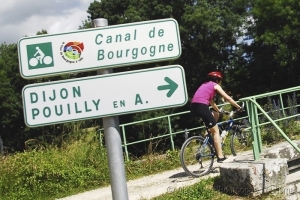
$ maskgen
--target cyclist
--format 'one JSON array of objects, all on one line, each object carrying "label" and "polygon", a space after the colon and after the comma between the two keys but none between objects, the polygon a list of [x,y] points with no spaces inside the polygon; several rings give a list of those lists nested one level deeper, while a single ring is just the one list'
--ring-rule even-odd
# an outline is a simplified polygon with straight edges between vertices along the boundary
[{"label": "cyclist", "polygon": [[209,109],[209,104],[216,111],[219,113],[220,111],[213,99],[217,91],[225,100],[238,109],[238,111],[242,111],[240,106],[222,89],[221,84],[223,76],[220,72],[214,71],[208,74],[208,81],[204,83],[198,88],[193,97],[191,101],[191,106],[190,110],[193,117],[201,117],[205,125],[210,131],[212,135],[217,155],[217,162],[221,163],[226,160],[226,156],[225,158],[222,151],[219,131],[216,118]]},{"label": "cyclist", "polygon": [[36,47],[37,52],[33,55],[37,58],[35,59],[38,59],[41,65],[42,63],[43,65],[43,59],[45,56],[45,54],[41,51],[39,47]]}]

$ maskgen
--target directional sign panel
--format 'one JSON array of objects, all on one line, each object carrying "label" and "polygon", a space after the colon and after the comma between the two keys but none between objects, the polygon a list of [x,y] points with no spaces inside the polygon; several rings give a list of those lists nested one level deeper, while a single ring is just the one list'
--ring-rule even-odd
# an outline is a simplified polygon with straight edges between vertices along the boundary
[{"label": "directional sign panel", "polygon": [[28,85],[24,87],[22,92],[25,123],[31,127],[89,119],[109,116],[126,114],[136,112],[182,106],[187,102],[187,94],[184,71],[182,67],[178,65],[160,67],[144,70],[139,70],[122,73],[115,73],[82,78]]},{"label": "directional sign panel", "polygon": [[178,23],[174,18],[167,19],[148,21],[96,28],[56,34],[52,34],[40,35],[32,37],[24,37],[18,43],[18,49],[20,73],[22,77],[28,79],[47,76],[52,76],[67,73],[94,70],[104,68],[108,68],[132,65],[142,63],[176,59],[181,55],[181,43],[179,33]]}]

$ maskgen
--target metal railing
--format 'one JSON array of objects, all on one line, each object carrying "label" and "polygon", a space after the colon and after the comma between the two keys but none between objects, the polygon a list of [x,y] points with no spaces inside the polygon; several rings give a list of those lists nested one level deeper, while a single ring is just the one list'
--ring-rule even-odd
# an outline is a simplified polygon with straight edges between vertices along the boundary
[{"label": "metal railing", "polygon": [[[299,87],[295,87],[262,94],[239,99],[238,103],[241,102],[245,102],[248,116],[234,119],[239,120],[247,118],[249,120],[251,127],[245,129],[246,131],[251,129],[253,142],[252,143],[254,159],[259,161],[260,157],[260,153],[262,152],[262,143],[261,132],[260,127],[268,124],[272,124],[287,141],[300,153],[300,150],[295,143],[292,142],[288,137],[276,123],[280,121],[290,119],[300,115],[300,114],[295,114],[287,116],[286,111],[292,107],[288,105],[284,101],[283,96],[294,93],[300,90],[300,85]],[[184,129],[177,131],[173,131],[172,121],[171,118],[181,115],[187,114],[191,111],[184,111],[186,112],[181,112],[162,116],[133,122],[119,125],[122,133],[123,146],[125,153],[126,159],[128,162],[129,158],[128,146],[136,144],[150,141],[154,139],[165,138],[170,138],[171,150],[175,150],[174,141],[174,136],[178,134],[184,133],[186,127],[181,127]],[[153,121],[167,119],[168,123],[168,133],[145,139],[132,142],[127,142],[126,135],[126,127],[141,123]],[[278,97],[280,102],[279,109],[283,117],[275,119],[272,119],[269,113],[270,111],[263,108],[258,101],[260,101],[266,104],[268,98],[275,98]],[[200,130],[206,128],[203,126],[197,126],[197,127],[186,129],[188,131],[195,131]],[[259,119],[264,115],[268,122],[263,122]],[[300,105],[294,105],[294,110]],[[221,104],[217,106],[229,105],[227,104]],[[104,129],[99,129],[99,134]],[[102,141],[100,136],[100,143],[102,146]]]},{"label": "metal railing", "polygon": [[[147,142],[148,142],[154,139],[165,138],[170,138],[171,150],[175,150],[174,139],[175,135],[184,133],[186,131],[190,132],[193,131],[199,131],[206,128],[202,125],[203,126],[197,126],[192,128],[184,127],[180,127],[183,128],[175,132],[173,129],[172,123],[172,119],[170,118],[190,113],[190,111],[184,111],[186,112],[181,112],[162,116],[133,122],[119,125],[122,133],[123,146],[127,162],[128,160],[129,162],[129,157],[128,146],[140,143]],[[132,142],[127,142],[126,137],[126,127],[134,125],[157,120],[164,120],[162,119],[167,119],[168,123],[168,133],[145,139]],[[234,120],[240,120],[248,117],[242,117],[241,118],[237,118]],[[221,104],[217,106],[223,106],[228,105],[230,104]],[[100,143],[102,146],[102,140],[100,136]],[[98,130],[100,134],[103,129]],[[228,121],[224,121],[225,124]],[[224,122],[218,122],[222,124]]]},{"label": "metal railing", "polygon": [[[175,148],[173,139],[176,134],[184,133],[184,130],[176,131],[178,132],[173,132],[172,128],[171,117],[178,116],[180,115],[189,113],[189,111],[185,111],[185,112],[176,113],[148,119],[144,120],[137,121],[129,123],[124,124],[120,124],[120,129],[122,133],[123,145],[126,157],[126,160],[129,161],[129,157],[128,146],[136,144],[145,142],[150,141],[154,139],[164,138],[169,137],[171,145],[171,149],[174,150]],[[131,126],[137,124],[158,120],[162,120],[163,119],[167,119],[168,121],[168,132],[167,134],[159,135],[158,136],[145,139],[132,142],[127,142],[126,137],[126,131],[125,127],[127,126]],[[199,127],[192,129],[188,129],[191,130],[199,129]],[[103,129],[99,129],[99,131],[103,131]],[[100,143],[102,146],[102,142],[100,139]]]},{"label": "metal railing", "polygon": [[[295,87],[262,94],[248,97],[239,99],[241,101],[245,101],[246,105],[252,132],[253,140],[252,144],[253,150],[254,160],[260,160],[260,154],[262,151],[262,143],[261,132],[260,127],[267,124],[272,124],[279,132],[284,138],[287,141],[300,153],[300,150],[295,143],[290,140],[290,139],[276,123],[280,121],[290,119],[300,115],[295,112],[294,114],[287,116],[287,111],[290,109],[297,109],[298,105],[288,105],[288,103],[284,103],[284,99],[283,96],[289,97],[289,94],[294,94],[298,91],[300,91],[300,87]],[[262,106],[257,102],[263,100],[262,102],[266,102],[266,98],[275,98],[277,97],[279,101],[279,111],[282,112],[282,117],[278,119],[272,119],[268,112],[264,108],[263,110]],[[261,115],[265,116],[268,120],[268,122],[263,123],[258,119]],[[296,98],[296,96],[293,97]]]}]

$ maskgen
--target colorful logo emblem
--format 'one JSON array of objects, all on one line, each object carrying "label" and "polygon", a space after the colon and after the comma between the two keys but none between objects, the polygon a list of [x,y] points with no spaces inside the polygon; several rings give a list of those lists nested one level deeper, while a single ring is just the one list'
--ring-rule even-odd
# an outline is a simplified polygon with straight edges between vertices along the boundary
[{"label": "colorful logo emblem", "polygon": [[27,50],[27,56],[29,69],[36,69],[48,67],[53,67],[54,65],[53,59],[52,44],[53,43],[49,42],[47,43],[41,43],[37,44],[29,45],[26,46]]},{"label": "colorful logo emblem", "polygon": [[63,42],[61,46],[61,55],[64,60],[69,63],[76,63],[82,60],[82,53],[84,49],[84,44],[81,42],[69,42],[67,43]]}]

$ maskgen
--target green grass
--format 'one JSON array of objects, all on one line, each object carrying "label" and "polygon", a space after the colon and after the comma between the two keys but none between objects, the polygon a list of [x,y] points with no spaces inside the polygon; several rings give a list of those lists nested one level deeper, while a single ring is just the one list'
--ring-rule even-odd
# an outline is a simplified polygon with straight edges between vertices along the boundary
[{"label": "green grass", "polygon": [[108,170],[107,164],[104,164],[106,160],[106,154],[104,149],[100,149],[93,141],[81,141],[68,146],[64,149],[50,148],[43,151],[32,151],[19,153],[3,158],[2,162],[0,162],[0,193],[1,199],[19,199],[51,199],[64,196],[88,189],[106,185],[109,183]]},{"label": "green grass", "polygon": [[[99,142],[94,139],[95,133],[90,133],[83,139],[68,145],[61,149],[55,148],[51,148],[41,151],[31,151],[19,153],[4,157],[0,161],[0,199],[3,200],[45,200],[59,198],[109,185],[110,181],[107,159],[106,149],[99,147]],[[178,151],[169,151],[166,155],[157,157],[153,155],[144,157],[139,160],[127,162],[125,164],[126,176],[128,180],[137,178],[175,168],[180,166]]]},{"label": "green grass", "polygon": [[[0,199],[3,200],[51,200],[106,186],[110,184],[109,171],[107,161],[106,149],[101,147],[95,137],[95,133],[92,132],[87,134],[78,141],[70,142],[62,148],[47,147],[47,149],[39,151],[34,150],[15,154],[0,158]],[[126,179],[130,180],[180,167],[179,154],[179,150],[175,151],[169,151],[164,155],[150,155],[134,160],[125,163]],[[192,186],[180,189],[171,193],[170,192],[154,199],[236,199],[250,199],[247,197],[240,197],[225,194],[217,190],[214,186],[218,183],[218,178],[211,178],[200,182]],[[258,197],[264,199],[270,198],[270,195]],[[278,198],[272,196],[271,200]]]},{"label": "green grass", "polygon": [[221,194],[221,193],[216,190],[213,189],[213,185],[215,180],[217,179],[213,178],[210,178],[208,179],[204,179],[192,186],[181,188],[175,190],[171,190],[169,191],[165,194],[155,198],[152,199],[155,200],[180,200],[178,199],[185,200],[183,199],[190,200],[208,199],[207,200],[213,199],[217,197],[226,200],[226,195]]},{"label": "green grass", "polygon": [[221,184],[220,183],[220,177],[213,177],[215,178],[210,178],[204,179],[195,184],[191,186],[186,187],[177,189],[175,190],[171,190],[164,194],[154,198],[151,199],[154,200],[248,200],[252,199],[267,200],[280,200],[284,198],[284,196],[279,194],[265,194],[257,197],[253,197],[245,196],[244,197],[238,196],[234,194],[226,194],[218,188],[222,188]]}]

